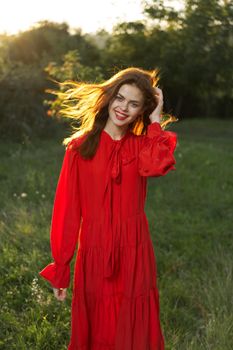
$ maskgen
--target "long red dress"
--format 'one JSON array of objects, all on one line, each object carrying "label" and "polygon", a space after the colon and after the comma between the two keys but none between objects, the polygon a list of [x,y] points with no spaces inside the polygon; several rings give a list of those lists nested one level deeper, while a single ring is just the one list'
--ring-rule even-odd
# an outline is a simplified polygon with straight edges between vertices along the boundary
[{"label": "long red dress", "polygon": [[54,261],[38,273],[55,287],[60,288],[68,287],[70,283],[70,263],[78,244],[75,266],[72,303],[72,313],[71,336],[68,350],[164,350],[164,339],[160,324],[159,307],[159,296],[156,281],[156,261],[144,207],[147,188],[147,176],[164,176],[171,170],[176,170],[174,152],[177,142],[177,134],[170,131],[164,131],[158,122],[153,122],[148,127],[146,135],[134,135],[130,130],[119,140],[114,140],[104,129],[101,133],[97,152],[92,160],[85,160],[75,149],[85,135],[72,140],[66,150],[56,191],[51,224],[51,248]]}]

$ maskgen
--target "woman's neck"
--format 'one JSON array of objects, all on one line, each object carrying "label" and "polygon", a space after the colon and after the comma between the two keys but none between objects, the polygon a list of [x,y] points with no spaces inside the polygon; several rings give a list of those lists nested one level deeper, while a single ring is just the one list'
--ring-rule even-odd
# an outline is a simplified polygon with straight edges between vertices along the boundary
[{"label": "woman's neck", "polygon": [[115,125],[111,123],[107,122],[104,128],[104,129],[114,140],[118,140],[122,139],[127,132],[128,128],[128,125],[125,125],[121,127]]}]

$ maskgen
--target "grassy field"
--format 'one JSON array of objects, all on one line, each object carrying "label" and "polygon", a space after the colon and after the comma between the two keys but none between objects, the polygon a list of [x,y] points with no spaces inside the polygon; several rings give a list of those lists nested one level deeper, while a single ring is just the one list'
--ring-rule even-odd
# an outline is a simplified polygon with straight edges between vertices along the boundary
[{"label": "grassy field", "polygon": [[[177,159],[176,170],[169,173],[166,177],[150,178],[148,184],[148,194],[146,207],[157,263],[162,325],[166,342],[166,350],[233,350],[233,262],[232,215],[233,177],[232,139],[233,122],[217,120],[194,120],[177,122],[171,129],[178,133],[179,141],[175,154]],[[0,291],[1,295],[0,324],[0,348],[14,350],[65,350],[69,339],[70,319],[71,289],[66,302],[60,303],[56,300],[48,283],[38,276],[38,272],[50,261],[49,230],[54,193],[61,165],[64,150],[60,144],[62,138],[44,141],[36,140],[32,143],[18,144],[13,142],[0,143],[1,160],[0,165],[0,234]],[[71,266],[73,271],[74,258]]]}]

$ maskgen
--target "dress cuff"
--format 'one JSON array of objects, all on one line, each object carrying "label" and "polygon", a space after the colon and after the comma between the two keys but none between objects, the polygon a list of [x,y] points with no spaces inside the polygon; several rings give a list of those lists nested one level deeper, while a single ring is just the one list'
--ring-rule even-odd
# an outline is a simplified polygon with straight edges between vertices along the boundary
[{"label": "dress cuff", "polygon": [[175,150],[177,145],[177,139],[178,139],[177,135],[178,134],[173,131],[163,130],[159,122],[153,122],[148,126],[147,137],[150,138],[154,138],[160,136],[158,139],[161,143],[162,140],[168,147],[173,154]]},{"label": "dress cuff", "polygon": [[149,124],[147,128],[147,136],[150,138],[152,138],[162,133],[163,131],[161,126],[159,122],[154,122],[150,124]]},{"label": "dress cuff", "polygon": [[55,262],[46,266],[43,270],[39,272],[40,277],[41,276],[48,281],[49,281],[53,288],[68,288],[70,283],[70,266],[68,265],[62,265],[56,264]]}]

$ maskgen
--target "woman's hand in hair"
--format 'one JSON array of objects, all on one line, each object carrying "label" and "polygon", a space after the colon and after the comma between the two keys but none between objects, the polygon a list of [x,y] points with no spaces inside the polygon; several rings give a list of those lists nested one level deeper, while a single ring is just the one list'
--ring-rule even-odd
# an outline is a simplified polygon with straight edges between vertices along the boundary
[{"label": "woman's hand in hair", "polygon": [[161,89],[157,87],[154,87],[155,91],[155,96],[157,104],[157,105],[153,112],[151,113],[149,117],[151,121],[151,123],[156,122],[160,123],[161,116],[163,108],[163,93]]},{"label": "woman's hand in hair", "polygon": [[58,288],[53,288],[54,295],[56,299],[60,301],[64,301],[66,297],[66,293],[67,289],[66,288],[62,288],[56,289]]}]

